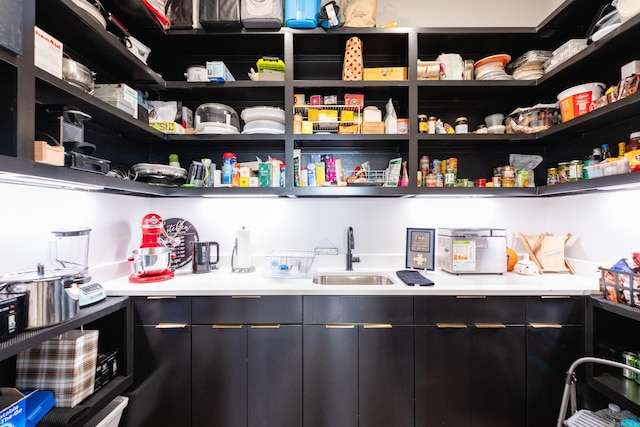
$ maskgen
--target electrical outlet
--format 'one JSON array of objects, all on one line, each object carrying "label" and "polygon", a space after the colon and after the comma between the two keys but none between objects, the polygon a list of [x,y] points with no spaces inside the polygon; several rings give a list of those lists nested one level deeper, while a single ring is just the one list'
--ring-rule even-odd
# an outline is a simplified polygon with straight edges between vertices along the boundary
[{"label": "electrical outlet", "polygon": [[315,248],[314,250],[314,254],[317,255],[338,255],[338,249],[336,248]]}]

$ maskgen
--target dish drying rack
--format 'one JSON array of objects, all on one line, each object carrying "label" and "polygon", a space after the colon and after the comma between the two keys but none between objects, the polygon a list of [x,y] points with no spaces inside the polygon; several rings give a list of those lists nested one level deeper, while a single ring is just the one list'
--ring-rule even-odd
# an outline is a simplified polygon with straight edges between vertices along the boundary
[{"label": "dish drying rack", "polygon": [[315,255],[314,251],[273,250],[266,255],[266,267],[263,272],[263,276],[277,278],[309,278],[313,276],[312,267]]}]

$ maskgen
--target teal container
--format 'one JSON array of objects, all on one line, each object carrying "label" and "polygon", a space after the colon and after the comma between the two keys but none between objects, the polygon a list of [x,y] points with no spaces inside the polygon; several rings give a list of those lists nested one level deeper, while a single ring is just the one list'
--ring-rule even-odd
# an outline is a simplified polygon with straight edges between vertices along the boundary
[{"label": "teal container", "polygon": [[285,26],[292,28],[305,29],[318,27],[318,15],[320,8],[321,0],[285,0]]}]

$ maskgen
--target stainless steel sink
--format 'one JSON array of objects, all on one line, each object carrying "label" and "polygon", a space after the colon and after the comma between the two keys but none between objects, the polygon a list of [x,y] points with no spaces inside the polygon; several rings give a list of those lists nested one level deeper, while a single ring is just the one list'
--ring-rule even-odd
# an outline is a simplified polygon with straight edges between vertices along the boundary
[{"label": "stainless steel sink", "polygon": [[376,273],[361,273],[363,274],[355,273],[346,274],[340,273],[332,273],[328,274],[320,274],[313,277],[313,283],[323,285],[391,285],[395,283],[389,276]]}]

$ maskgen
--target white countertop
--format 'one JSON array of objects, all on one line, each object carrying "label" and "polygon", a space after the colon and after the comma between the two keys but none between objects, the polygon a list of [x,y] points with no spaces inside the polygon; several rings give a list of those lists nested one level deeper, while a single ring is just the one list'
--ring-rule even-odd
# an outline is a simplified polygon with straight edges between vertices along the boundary
[{"label": "white countertop", "polygon": [[[159,282],[143,283],[130,283],[127,276],[101,283],[109,296],[175,296],[240,295],[535,295],[585,295],[596,292],[599,288],[597,274],[593,276],[564,273],[548,273],[531,276],[526,276],[511,272],[503,274],[467,274],[455,275],[440,270],[423,272],[425,276],[435,282],[434,286],[427,287],[407,286],[394,274],[400,268],[354,268],[353,273],[380,273],[389,276],[395,283],[391,285],[324,285],[314,284],[311,278],[300,278],[296,279],[264,277],[260,269],[250,273],[233,273],[228,267],[207,273],[194,274],[189,270],[177,270],[173,279]],[[343,268],[342,269],[318,270],[316,274],[328,273],[348,274]]]}]

